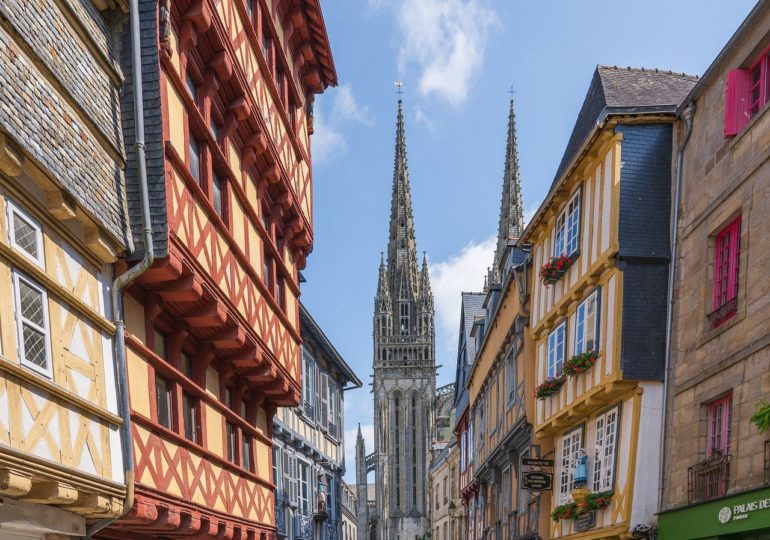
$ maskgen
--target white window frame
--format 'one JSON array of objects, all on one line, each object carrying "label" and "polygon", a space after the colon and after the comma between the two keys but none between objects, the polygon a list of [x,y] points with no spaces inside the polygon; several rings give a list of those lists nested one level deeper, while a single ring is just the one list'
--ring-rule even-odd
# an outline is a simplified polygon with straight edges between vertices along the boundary
[{"label": "white window frame", "polygon": [[[18,355],[21,364],[26,367],[48,378],[52,378],[52,365],[51,342],[47,291],[35,282],[23,275],[14,269],[12,276],[13,280],[15,312],[18,346]],[[39,327],[37,324],[22,317],[20,298],[20,282],[24,282],[28,286],[41,294],[44,328]],[[27,324],[44,335],[45,349],[46,367],[42,368],[33,362],[27,360],[26,356],[23,330],[24,324]]]},{"label": "white window frame", "polygon": [[[576,309],[575,318],[574,354],[580,354],[592,350],[598,350],[599,327],[598,329],[600,302],[599,289],[596,289],[581,302]],[[586,331],[586,325],[589,316],[593,316],[593,334],[589,340]],[[593,313],[589,315],[588,308],[591,302],[594,302]],[[588,348],[585,344],[589,341],[593,341],[593,347]]]},{"label": "white window frame", "polygon": [[[297,503],[299,512],[304,515],[308,515],[312,514],[313,507],[312,506],[313,495],[312,486],[312,480],[311,476],[312,468],[308,462],[302,459],[296,458],[296,474],[298,481]],[[307,497],[303,497],[303,487],[306,488]],[[305,472],[308,477],[304,477],[303,472]]]},{"label": "white window frame", "polygon": [[[557,377],[561,373],[566,355],[566,321],[562,321],[548,336],[547,341],[547,378]],[[559,356],[559,347],[561,347],[561,353]]]},{"label": "white window frame", "polygon": [[563,435],[559,440],[557,447],[557,468],[558,490],[555,494],[556,504],[564,504],[570,501],[574,474],[574,469],[578,452],[583,446],[583,437],[584,429],[582,425]]},{"label": "white window frame", "polygon": [[302,406],[302,412],[309,420],[315,420],[316,417],[314,403],[315,362],[309,351],[303,347],[303,372],[302,397],[303,401]]},{"label": "white window frame", "polygon": [[[41,268],[45,268],[44,253],[44,248],[42,231],[42,227],[39,221],[26,211],[9,199],[6,199],[6,209],[7,227],[10,245]],[[16,243],[15,234],[15,229],[13,215],[14,213],[19,215],[19,217],[28,223],[35,231],[35,235],[38,248],[36,256],[31,254],[22,247]]]},{"label": "white window frame", "polygon": [[[340,433],[340,427],[337,423],[337,386],[336,382],[327,374],[328,399],[327,430],[330,436],[339,441]],[[335,425],[335,432],[331,433],[329,427],[330,423]]]},{"label": "white window frame", "polygon": [[517,397],[517,388],[518,384],[517,377],[517,353],[518,353],[516,345],[514,343],[509,350],[504,362],[504,377],[505,399],[506,409],[510,408],[516,401]]},{"label": "white window frame", "polygon": [[568,256],[572,256],[579,250],[581,221],[581,189],[577,189],[557,218],[554,231],[553,256],[556,257],[563,255]]},{"label": "white window frame", "polygon": [[620,425],[620,405],[615,406],[595,418],[595,437],[593,461],[592,482],[594,492],[614,491],[617,449]]}]

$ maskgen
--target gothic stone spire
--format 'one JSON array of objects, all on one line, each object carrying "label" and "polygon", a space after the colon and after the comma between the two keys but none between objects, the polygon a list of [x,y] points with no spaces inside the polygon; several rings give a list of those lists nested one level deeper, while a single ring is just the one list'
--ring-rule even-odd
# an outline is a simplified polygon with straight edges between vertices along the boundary
[{"label": "gothic stone spire", "polygon": [[409,183],[402,100],[398,100],[398,108],[392,195],[387,264],[392,294],[400,294],[405,285],[409,290],[409,295],[412,299],[416,298],[418,286],[418,272],[416,254],[416,246],[413,216]]},{"label": "gothic stone spire", "polygon": [[388,274],[384,260],[384,255],[381,253],[381,260],[379,270],[377,292],[375,300],[375,309],[377,312],[384,313],[392,310],[392,305],[390,291],[390,286],[388,280]]},{"label": "gothic stone spire", "polygon": [[497,283],[500,279],[499,272],[500,264],[505,252],[509,239],[520,238],[524,228],[521,190],[516,132],[514,100],[512,98],[510,104],[505,162],[497,244],[494,259],[494,264],[488,277],[491,283]]}]

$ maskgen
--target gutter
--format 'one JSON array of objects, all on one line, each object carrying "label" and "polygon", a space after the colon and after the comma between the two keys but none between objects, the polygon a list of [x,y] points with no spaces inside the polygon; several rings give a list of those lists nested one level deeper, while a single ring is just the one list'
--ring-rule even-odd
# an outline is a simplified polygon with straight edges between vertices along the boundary
[{"label": "gutter", "polygon": [[667,293],[667,310],[665,344],[665,358],[662,415],[660,449],[661,460],[659,470],[658,487],[659,491],[658,500],[659,511],[663,511],[663,502],[665,459],[665,446],[667,431],[668,392],[670,381],[674,293],[674,283],[676,276],[676,270],[678,235],[679,230],[678,223],[679,208],[681,195],[681,182],[684,157],[684,151],[689,141],[692,132],[695,104],[692,100],[680,115],[685,124],[685,133],[677,152],[675,180],[675,189],[671,243],[671,259],[669,270]]},{"label": "gutter", "polygon": [[112,289],[112,302],[115,328],[114,349],[118,380],[117,384],[119,413],[122,419],[120,430],[126,492],[122,513],[115,517],[100,520],[87,528],[85,538],[89,540],[98,532],[130,512],[134,504],[134,464],[126,355],[124,309],[122,298],[124,289],[153,264],[155,257],[149,202],[145,153],[143,85],[141,54],[140,24],[138,0],[130,0],[129,12],[130,14],[132,73],[134,96],[135,148],[139,185],[139,193],[142,217],[144,244],[144,256],[142,260],[115,279]]}]

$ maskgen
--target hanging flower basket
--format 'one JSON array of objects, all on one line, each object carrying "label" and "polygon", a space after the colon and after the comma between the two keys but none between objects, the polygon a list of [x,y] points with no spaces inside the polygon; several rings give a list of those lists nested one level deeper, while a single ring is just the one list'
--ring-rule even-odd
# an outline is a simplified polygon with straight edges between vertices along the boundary
[{"label": "hanging flower basket", "polygon": [[541,267],[539,275],[543,284],[547,286],[558,282],[571,266],[574,261],[575,260],[565,255],[562,255],[552,258],[550,262],[546,263]]},{"label": "hanging flower basket", "polygon": [[566,378],[563,374],[556,377],[549,378],[535,388],[535,397],[542,400],[557,393],[565,382]]},{"label": "hanging flower basket", "polygon": [[557,522],[563,519],[573,519],[591,511],[605,509],[610,503],[614,492],[601,492],[599,493],[592,493],[587,496],[584,502],[579,503],[575,502],[571,502],[555,507],[551,513],[551,517],[553,521]]},{"label": "hanging flower basket", "polygon": [[563,369],[563,373],[568,376],[573,377],[586,372],[595,364],[598,358],[598,351],[594,350],[590,350],[573,356],[565,362]]}]

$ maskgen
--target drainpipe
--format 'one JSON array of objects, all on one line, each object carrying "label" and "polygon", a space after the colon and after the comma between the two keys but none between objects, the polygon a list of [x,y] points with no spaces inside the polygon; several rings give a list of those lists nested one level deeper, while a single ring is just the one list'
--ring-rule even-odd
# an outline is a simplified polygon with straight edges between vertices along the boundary
[{"label": "drainpipe", "polygon": [[86,532],[86,539],[90,540],[95,534],[129,512],[134,505],[134,465],[126,359],[125,330],[125,323],[123,315],[123,291],[129,285],[154,263],[154,247],[148,193],[145,153],[143,94],[139,8],[139,0],[130,0],[131,53],[132,59],[132,79],[134,95],[135,151],[139,185],[139,193],[142,216],[144,247],[144,256],[142,260],[115,279],[112,290],[112,302],[115,328],[114,351],[116,364],[119,413],[121,417],[121,443],[126,489],[126,495],[122,514],[113,518],[102,519],[89,527]]},{"label": "drainpipe", "polygon": [[665,345],[665,360],[662,415],[661,429],[659,481],[659,511],[663,511],[663,501],[665,461],[665,445],[667,430],[668,393],[670,380],[671,366],[672,336],[674,294],[674,284],[676,276],[676,262],[677,258],[679,206],[680,205],[682,172],[684,157],[684,151],[689,141],[691,135],[695,110],[695,104],[692,100],[681,114],[685,124],[685,132],[677,152],[675,180],[674,213],[671,242],[671,260],[669,270],[667,293],[667,311]]}]

